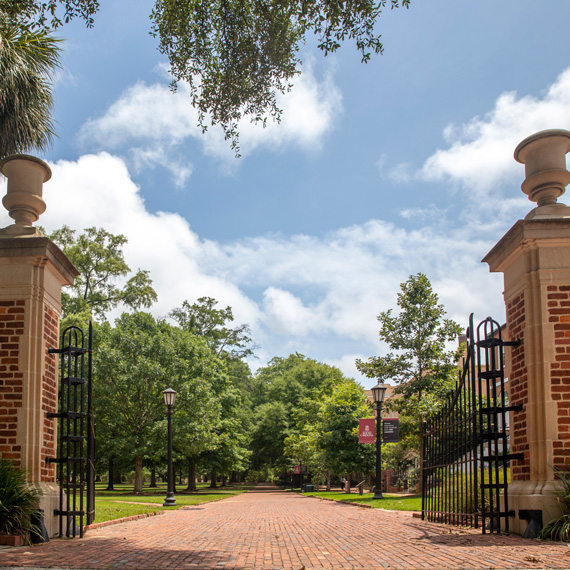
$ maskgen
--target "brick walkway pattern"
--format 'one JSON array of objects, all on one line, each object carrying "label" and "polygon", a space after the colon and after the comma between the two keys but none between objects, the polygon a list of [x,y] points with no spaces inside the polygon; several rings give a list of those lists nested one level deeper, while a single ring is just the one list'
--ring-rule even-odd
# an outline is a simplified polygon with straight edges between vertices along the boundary
[{"label": "brick walkway pattern", "polygon": [[0,552],[0,567],[149,570],[160,569],[241,569],[270,570],[358,569],[362,570],[395,569],[437,569],[570,568],[570,548],[564,544],[543,542],[512,536],[497,536],[424,522],[411,517],[411,513],[361,508],[278,491],[268,492],[250,492],[217,502],[189,507],[162,515],[90,530],[84,539],[56,540],[29,548],[17,548]]}]

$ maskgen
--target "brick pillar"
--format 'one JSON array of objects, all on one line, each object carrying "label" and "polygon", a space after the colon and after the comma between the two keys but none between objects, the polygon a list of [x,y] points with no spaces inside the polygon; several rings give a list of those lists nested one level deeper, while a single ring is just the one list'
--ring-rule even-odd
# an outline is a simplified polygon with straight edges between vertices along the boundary
[{"label": "brick pillar", "polygon": [[570,173],[566,170],[565,155],[570,149],[570,131],[552,130],[538,133],[524,140],[515,150],[515,160],[525,164],[526,177],[521,189],[539,204],[524,219],[517,222],[487,255],[483,261],[488,263],[491,271],[504,273],[504,295],[509,340],[521,339],[521,345],[511,351],[509,381],[509,400],[511,405],[522,404],[522,411],[510,414],[510,453],[524,453],[524,459],[511,461],[511,482],[509,486],[509,508],[515,511],[515,517],[510,520],[510,530],[524,535],[528,522],[521,510],[542,510],[543,524],[559,515],[553,466],[570,467],[570,208],[556,201],[570,181]]},{"label": "brick pillar", "polygon": [[[49,178],[49,168],[43,163],[31,157],[15,156],[4,160],[0,165],[0,170],[8,176],[8,195],[12,193],[10,200],[2,200],[5,205],[18,211],[16,223],[0,231],[0,453],[24,469],[31,484],[40,488],[42,492],[40,507],[44,510],[46,527],[51,537],[59,530],[52,510],[58,506],[59,496],[55,466],[46,462],[46,457],[56,457],[57,435],[57,420],[47,418],[48,412],[57,412],[58,372],[57,356],[47,354],[48,347],[58,347],[59,322],[62,286],[72,284],[77,271],[57,246],[30,225],[30,219],[35,220],[42,210],[41,190],[42,182]],[[32,178],[21,174],[32,167]],[[22,221],[21,210],[26,210],[28,217]],[[26,187],[32,197],[26,196]],[[14,198],[17,193],[25,196]]]}]

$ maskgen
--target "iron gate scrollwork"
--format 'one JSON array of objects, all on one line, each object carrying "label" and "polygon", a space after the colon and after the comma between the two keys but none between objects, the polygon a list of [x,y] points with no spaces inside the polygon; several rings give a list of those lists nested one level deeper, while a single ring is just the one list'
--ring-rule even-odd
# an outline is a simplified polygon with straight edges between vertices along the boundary
[{"label": "iron gate scrollwork", "polygon": [[467,331],[466,354],[455,390],[441,410],[424,423],[422,450],[423,463],[422,478],[422,519],[442,523],[470,526],[498,533],[509,530],[509,517],[515,515],[508,508],[508,467],[511,459],[523,459],[519,454],[510,454],[508,447],[508,413],[520,411],[521,406],[509,406],[505,382],[504,347],[518,346],[519,341],[503,341],[500,325],[490,317],[481,322],[475,331],[471,314]]},{"label": "iron gate scrollwork", "polygon": [[51,354],[58,354],[60,358],[60,372],[58,396],[58,413],[48,413],[48,417],[58,418],[58,458],[48,458],[48,462],[58,464],[58,480],[60,488],[59,509],[54,512],[59,518],[59,535],[70,537],[83,536],[84,525],[93,523],[95,513],[94,504],[94,479],[95,437],[93,411],[92,384],[92,326],[90,322],[87,340],[81,328],[72,326],[64,330],[61,336],[61,348],[47,350]]}]

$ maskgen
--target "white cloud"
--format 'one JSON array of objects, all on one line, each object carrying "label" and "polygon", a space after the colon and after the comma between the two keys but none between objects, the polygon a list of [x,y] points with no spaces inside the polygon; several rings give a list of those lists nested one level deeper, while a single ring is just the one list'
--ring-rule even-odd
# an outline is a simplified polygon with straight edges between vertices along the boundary
[{"label": "white cloud", "polygon": [[[80,131],[79,142],[91,149],[94,143],[97,148],[124,152],[129,148],[136,168],[160,165],[170,169],[177,178],[179,185],[183,184],[192,171],[191,165],[180,171],[183,161],[176,156],[177,148],[189,139],[197,139],[203,146],[206,153],[228,162],[226,166],[235,165],[234,154],[220,127],[210,127],[204,134],[198,126],[198,114],[191,105],[188,88],[182,83],[174,94],[165,84],[148,85],[140,82],[125,91],[107,110],[103,116],[88,120]],[[298,147],[306,151],[318,150],[326,133],[332,128],[335,116],[342,110],[342,98],[329,73],[319,82],[309,64],[289,93],[278,96],[278,105],[283,111],[281,124],[268,120],[266,128],[247,119],[242,120],[239,126],[241,155],[246,156],[261,146],[277,149],[287,146]]]},{"label": "white cloud", "polygon": [[450,148],[438,150],[426,160],[419,174],[424,180],[433,181],[451,180],[475,192],[478,197],[487,196],[491,193],[501,195],[501,186],[508,180],[524,180],[524,167],[513,160],[513,153],[518,143],[528,136],[538,131],[553,128],[570,128],[570,69],[566,69],[540,97],[529,96],[517,97],[516,92],[503,93],[497,100],[493,109],[482,117],[475,117],[465,125],[448,125],[444,131],[445,138]]},{"label": "white cloud", "polygon": [[357,369],[355,363],[356,359],[366,360],[371,355],[366,355],[355,353],[351,353],[345,354],[339,359],[330,359],[326,361],[326,364],[337,367],[341,370],[345,377],[350,378],[360,379],[361,383],[368,387],[370,387],[376,384],[376,380],[372,379],[361,379],[361,374]]},{"label": "white cloud", "polygon": [[391,180],[397,183],[405,184],[410,183],[414,178],[416,176],[411,163],[401,163],[396,165],[387,172],[387,177]]},{"label": "white cloud", "polygon": [[[399,286],[411,273],[426,272],[450,316],[465,324],[470,310],[482,318],[490,314],[502,321],[501,276],[488,274],[488,268],[478,262],[494,243],[478,239],[477,229],[450,230],[440,223],[409,231],[388,222],[377,220],[332,231],[322,237],[298,235],[287,238],[280,236],[262,236],[225,244],[200,239],[181,215],[166,212],[150,213],[146,209],[138,188],[132,181],[124,161],[106,153],[82,156],[77,162],[60,161],[52,165],[53,177],[43,188],[48,209],[39,221],[50,231],[67,224],[78,231],[90,226],[103,226],[109,231],[126,235],[129,241],[125,249],[126,258],[132,269],[149,269],[159,298],[153,314],[163,316],[186,299],[191,300],[207,295],[233,307],[237,323],[250,323],[255,341],[263,347],[258,356],[263,359],[298,351],[323,361],[331,341],[340,347],[337,360],[344,363],[341,369],[351,377],[357,374],[346,363],[358,345],[367,356],[381,353],[376,315],[395,306]],[[259,292],[248,296],[245,291]]]}]

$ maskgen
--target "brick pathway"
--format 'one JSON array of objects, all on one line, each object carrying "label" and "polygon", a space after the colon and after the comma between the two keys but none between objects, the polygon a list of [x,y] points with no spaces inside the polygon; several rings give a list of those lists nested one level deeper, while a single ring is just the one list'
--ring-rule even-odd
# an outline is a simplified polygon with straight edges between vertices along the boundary
[{"label": "brick pathway", "polygon": [[570,549],[566,544],[547,543],[510,536],[494,536],[423,522],[407,513],[362,508],[276,491],[268,493],[250,492],[218,502],[194,506],[162,515],[90,530],[83,540],[56,540],[38,546],[0,551],[0,567],[106,569],[254,569],[258,570],[283,569],[377,570],[381,568],[398,569],[437,569],[570,568]]}]

